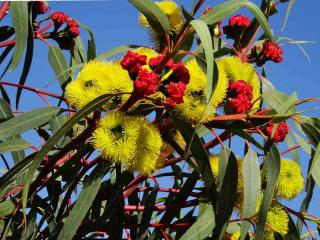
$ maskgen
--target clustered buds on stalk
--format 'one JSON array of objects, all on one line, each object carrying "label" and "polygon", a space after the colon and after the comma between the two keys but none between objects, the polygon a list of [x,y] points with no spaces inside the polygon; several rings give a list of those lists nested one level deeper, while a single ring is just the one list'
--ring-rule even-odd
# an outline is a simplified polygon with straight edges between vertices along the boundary
[{"label": "clustered buds on stalk", "polygon": [[266,129],[265,127],[264,132],[268,137],[272,138],[272,139],[275,143],[282,142],[284,141],[288,133],[288,127],[286,122],[285,121],[278,123],[278,124],[274,133],[272,137],[272,135],[274,127],[274,123],[272,121],[268,123]]},{"label": "clustered buds on stalk", "polygon": [[[136,53],[132,51],[128,51],[120,63],[123,69],[127,70],[131,79],[134,81],[134,86],[135,92],[142,96],[147,96],[151,95],[155,93],[159,90],[166,96],[166,103],[171,106],[175,106],[178,104],[183,102],[183,98],[186,88],[186,87],[189,82],[190,77],[188,69],[187,69],[180,60],[177,64],[171,59],[166,63],[164,71],[162,71],[164,75],[169,72],[171,74],[164,80],[160,82],[161,74],[156,73],[155,70],[163,60],[165,56],[161,55],[150,59],[147,64],[147,56]],[[148,70],[149,67],[151,71]]]},{"label": "clustered buds on stalk", "polygon": [[249,27],[250,25],[250,19],[246,16],[244,16],[240,14],[234,16],[229,19],[229,23],[228,25],[223,27],[223,31],[226,36],[228,39],[232,39],[236,41],[238,41],[241,37],[245,29]]},{"label": "clustered buds on stalk", "polygon": [[242,80],[237,80],[239,81],[231,81],[229,84],[229,93],[228,91],[229,99],[229,105],[233,112],[238,114],[246,112],[252,108],[252,104],[251,102],[253,98],[252,90],[252,86],[249,85],[249,84]]},{"label": "clustered buds on stalk", "polygon": [[33,12],[36,14],[44,14],[48,11],[48,7],[46,3],[43,1],[33,1],[33,6],[32,4],[33,10]]},{"label": "clustered buds on stalk", "polygon": [[256,45],[251,49],[251,53],[249,55],[249,62],[258,64],[256,65],[259,66],[263,66],[268,60],[272,61],[276,63],[278,63],[282,62],[283,58],[283,52],[278,43],[270,41],[271,40],[264,40],[262,48]]},{"label": "clustered buds on stalk", "polygon": [[[78,36],[79,36],[80,32],[79,24],[73,19],[69,18],[69,16],[63,12],[54,12],[51,16],[52,21],[54,22],[54,26],[55,26],[54,32],[58,34],[52,38],[57,41],[60,47],[60,48],[68,50],[72,49],[74,44],[73,39],[74,38]],[[64,24],[66,24],[66,26],[62,31],[58,32],[59,28]]]}]

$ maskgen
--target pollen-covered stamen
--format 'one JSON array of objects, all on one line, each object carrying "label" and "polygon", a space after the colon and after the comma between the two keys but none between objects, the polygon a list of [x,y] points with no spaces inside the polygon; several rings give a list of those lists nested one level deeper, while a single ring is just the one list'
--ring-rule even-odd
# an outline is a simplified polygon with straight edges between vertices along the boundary
[{"label": "pollen-covered stamen", "polygon": [[121,125],[119,124],[111,128],[110,129],[110,130],[112,133],[114,137],[116,142],[120,140],[121,139],[123,139],[124,135],[124,127]]}]

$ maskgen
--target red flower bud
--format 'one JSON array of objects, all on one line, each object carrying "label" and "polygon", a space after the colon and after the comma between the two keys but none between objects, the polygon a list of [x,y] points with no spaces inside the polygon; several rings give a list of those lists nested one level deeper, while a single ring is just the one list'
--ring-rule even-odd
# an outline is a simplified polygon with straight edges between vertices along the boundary
[{"label": "red flower bud", "polygon": [[183,98],[186,88],[186,84],[182,82],[174,83],[175,82],[170,82],[167,88],[167,92],[169,96],[166,100],[167,104],[172,105],[170,106],[175,106],[178,104],[183,103]]},{"label": "red flower bud", "polygon": [[43,1],[33,1],[32,5],[33,7],[33,11],[37,14],[43,14],[47,12],[48,11],[48,7],[46,3]]},{"label": "red flower bud", "polygon": [[266,40],[265,42],[264,40],[262,51],[267,59],[272,61],[278,63],[282,62],[282,58],[283,52],[278,43],[270,41],[271,40]]},{"label": "red flower bud", "polygon": [[61,25],[65,23],[69,18],[68,15],[63,12],[54,12],[53,14],[52,12],[51,18],[54,22],[55,24],[60,26]]},{"label": "red flower bud", "polygon": [[[272,136],[272,140],[276,143],[284,141],[285,138],[288,133],[288,127],[286,122],[284,121],[278,124],[273,137]],[[265,127],[264,133],[269,137],[271,137],[273,132],[274,124],[273,122],[269,122],[266,128]]]},{"label": "red flower bud", "polygon": [[145,55],[141,55],[136,53],[132,51],[128,51],[121,61],[120,63],[123,69],[128,70],[131,78],[134,79],[136,78],[138,73],[142,66],[146,64],[147,57]]},{"label": "red flower bud", "polygon": [[188,84],[190,79],[190,77],[189,70],[185,67],[181,61],[172,66],[173,74],[173,75],[176,80],[176,82],[183,82],[184,84]]},{"label": "red flower bud", "polygon": [[159,56],[150,59],[148,65],[149,63],[149,65],[151,69],[155,69],[160,63],[164,58],[164,56],[162,55],[157,55]]},{"label": "red flower bud", "polygon": [[153,72],[149,72],[145,69],[141,69],[139,72],[138,77],[138,79],[134,81],[135,90],[144,96],[147,96],[152,94],[156,92],[157,90],[159,79],[159,75]]},{"label": "red flower bud", "polygon": [[72,37],[76,37],[79,36],[80,32],[79,24],[78,24],[76,20],[72,19],[68,19],[67,22],[68,27],[68,31]]},{"label": "red flower bud", "polygon": [[223,31],[227,36],[228,39],[239,40],[242,34],[244,29],[246,29],[250,24],[250,19],[247,17],[240,14],[235,16],[234,16],[229,19],[229,25],[223,27]]},{"label": "red flower bud", "polygon": [[228,94],[230,99],[229,100],[229,105],[233,112],[239,114],[237,113],[242,113],[246,112],[252,108],[252,104],[251,101],[253,97],[252,90],[252,86],[251,86],[246,82],[242,80],[237,80],[239,81],[231,81],[229,84],[229,90]]}]

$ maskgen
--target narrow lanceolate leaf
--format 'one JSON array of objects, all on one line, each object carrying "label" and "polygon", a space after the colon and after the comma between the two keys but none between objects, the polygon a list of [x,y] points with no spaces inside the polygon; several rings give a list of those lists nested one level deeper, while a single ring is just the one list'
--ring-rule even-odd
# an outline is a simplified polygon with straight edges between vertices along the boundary
[{"label": "narrow lanceolate leaf", "polygon": [[193,20],[190,22],[193,27],[197,33],[199,37],[205,52],[207,67],[206,71],[207,79],[207,97],[208,97],[207,101],[210,102],[211,98],[216,86],[217,82],[217,78],[214,77],[215,67],[214,63],[213,48],[211,35],[207,25],[204,21],[200,20]]},{"label": "narrow lanceolate leaf", "polygon": [[211,204],[207,204],[207,206],[204,212],[198,219],[185,233],[180,239],[181,240],[187,240],[202,239],[206,239],[212,232],[212,231],[215,226],[215,221],[213,208]]},{"label": "narrow lanceolate leaf", "polygon": [[58,240],[69,239],[73,239],[79,226],[90,208],[93,201],[99,190],[101,182],[106,171],[108,165],[104,162],[103,162],[97,166],[89,176],[85,179],[83,188],[79,195],[79,196],[68,217],[66,219],[63,227],[58,237]]},{"label": "narrow lanceolate leaf", "polygon": [[15,206],[13,202],[11,200],[7,200],[5,201],[0,203],[0,218],[4,217],[5,216],[10,215],[15,210]]},{"label": "narrow lanceolate leaf", "polygon": [[226,229],[227,221],[230,217],[232,213],[237,194],[238,171],[237,160],[234,154],[227,147],[223,147],[220,155],[219,166],[219,198],[218,198],[216,215],[215,220],[216,218],[216,224],[215,228],[213,232],[213,236],[219,237],[219,239],[223,239]]},{"label": "narrow lanceolate leaf", "polygon": [[269,210],[273,196],[276,184],[278,180],[280,171],[280,155],[278,150],[275,144],[272,144],[271,148],[267,151],[264,161],[267,171],[267,181],[266,190],[265,190],[260,209],[258,214],[258,218],[256,234],[254,240],[258,240],[262,239],[265,228],[265,226],[267,218],[267,214]]},{"label": "narrow lanceolate leaf", "polygon": [[[27,46],[24,63],[23,68],[19,81],[19,85],[24,85],[27,79],[29,71],[30,70],[33,57],[34,42],[33,33],[33,27],[31,21],[29,21],[29,25],[28,23],[29,29],[27,41]],[[16,101],[16,109],[18,109],[20,99],[22,91],[22,88],[20,87],[17,88]]]},{"label": "narrow lanceolate leaf", "polygon": [[81,109],[69,119],[65,122],[63,126],[51,137],[43,147],[36,155],[33,160],[32,164],[28,170],[26,175],[24,188],[22,196],[22,203],[24,214],[26,209],[29,189],[33,176],[38,167],[45,156],[60,139],[68,131],[77,123],[83,118],[95,110],[100,108],[110,97],[108,93],[95,99],[89,103]]},{"label": "narrow lanceolate leaf", "polygon": [[246,8],[251,11],[251,12],[255,17],[261,26],[264,31],[266,35],[269,39],[272,39],[272,33],[267,20],[265,16],[258,6],[247,0],[231,0],[220,4],[206,14],[201,17],[201,20],[208,24],[213,24],[222,19],[232,14],[241,8]]},{"label": "narrow lanceolate leaf", "polygon": [[15,139],[10,139],[6,141],[1,142],[0,145],[0,154],[6,153],[9,152],[18,151],[22,150],[31,146],[31,144],[19,138],[13,138]]},{"label": "narrow lanceolate leaf", "polygon": [[312,158],[312,163],[311,167],[309,171],[309,177],[311,173],[314,180],[318,186],[319,188],[320,186],[320,144],[318,144],[318,146],[314,155],[313,160]]},{"label": "narrow lanceolate leaf", "polygon": [[80,22],[78,23],[87,31],[89,35],[87,51],[87,55],[88,61],[94,59],[96,56],[96,45],[93,33],[91,29],[86,25]]},{"label": "narrow lanceolate leaf", "polygon": [[[244,193],[243,208],[243,217],[249,217],[253,216],[256,212],[256,208],[258,197],[260,190],[260,169],[258,161],[257,154],[253,151],[250,148],[243,161],[243,168],[242,166],[243,174]],[[245,239],[247,233],[250,227],[250,222],[244,221],[241,225],[241,240]]]},{"label": "narrow lanceolate leaf", "polygon": [[54,116],[59,112],[59,108],[55,107],[44,107],[25,113],[24,113],[16,117],[10,119],[0,124],[0,141],[7,139],[13,136],[17,135],[26,131],[40,126],[46,123]]},{"label": "narrow lanceolate leaf", "polygon": [[166,16],[156,4],[151,0],[143,0],[145,1],[137,0],[129,0],[129,2],[143,14],[152,28],[156,33],[160,35],[164,35],[170,31],[170,25],[168,20]]},{"label": "narrow lanceolate leaf", "polygon": [[107,51],[101,54],[96,57],[96,60],[104,60],[110,57],[120,53],[135,49],[142,46],[136,45],[124,45],[117,47]]},{"label": "narrow lanceolate leaf", "polygon": [[71,79],[70,71],[66,71],[67,68],[68,70],[68,66],[65,58],[60,48],[56,46],[51,46],[49,50],[48,59],[49,57],[49,62],[60,84],[62,88],[64,88],[66,83]]},{"label": "narrow lanceolate leaf", "polygon": [[15,32],[15,37],[16,39],[14,52],[13,57],[11,64],[11,71],[15,70],[19,63],[24,52],[28,36],[28,26],[29,20],[28,22],[29,17],[28,16],[28,2],[26,1],[14,1],[10,2],[10,10],[11,18]]}]

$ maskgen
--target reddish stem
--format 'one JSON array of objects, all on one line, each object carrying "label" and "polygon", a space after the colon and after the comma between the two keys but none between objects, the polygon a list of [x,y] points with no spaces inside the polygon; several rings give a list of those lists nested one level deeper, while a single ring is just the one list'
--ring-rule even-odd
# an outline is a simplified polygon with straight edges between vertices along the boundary
[{"label": "reddish stem", "polygon": [[[153,207],[153,211],[164,211],[168,210],[177,209],[186,208],[198,205],[199,204],[199,200],[197,199],[193,200],[187,201],[180,203],[171,204],[163,205],[156,205]],[[144,205],[125,205],[124,208],[125,211],[144,211],[145,207]]]},{"label": "reddish stem", "polygon": [[37,34],[37,35],[42,33],[54,25],[54,22],[51,20],[47,25],[40,29],[36,32]]},{"label": "reddish stem", "polygon": [[19,84],[17,84],[9,82],[0,81],[1,86],[2,85],[6,85],[11,86],[18,87],[31,91],[52,97],[57,99],[64,100],[65,100],[62,96],[48,92],[44,91],[38,89],[23,85]]},{"label": "reddish stem", "polygon": [[2,20],[7,13],[8,10],[10,6],[9,1],[4,1],[1,6],[0,9],[0,21]]}]

